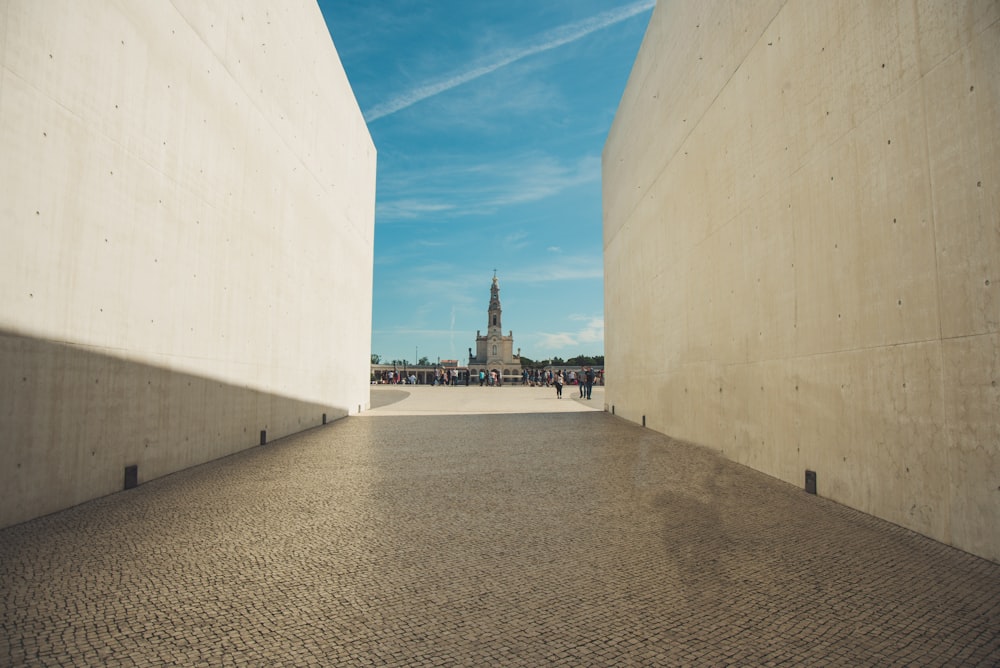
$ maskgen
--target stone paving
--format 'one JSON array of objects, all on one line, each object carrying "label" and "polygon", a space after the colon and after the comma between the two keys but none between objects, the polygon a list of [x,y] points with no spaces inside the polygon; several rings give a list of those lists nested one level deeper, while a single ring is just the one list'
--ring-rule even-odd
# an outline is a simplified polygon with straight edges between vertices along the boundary
[{"label": "stone paving", "polygon": [[[555,412],[388,415],[396,398],[400,408],[417,393],[392,396],[374,392],[373,410],[0,532],[0,665],[215,666],[686,666],[690,665],[993,666],[1000,664],[1000,567],[736,465],[706,449],[678,442],[600,411],[570,409],[577,399],[550,404]],[[503,387],[496,395],[516,406],[538,392]]]}]

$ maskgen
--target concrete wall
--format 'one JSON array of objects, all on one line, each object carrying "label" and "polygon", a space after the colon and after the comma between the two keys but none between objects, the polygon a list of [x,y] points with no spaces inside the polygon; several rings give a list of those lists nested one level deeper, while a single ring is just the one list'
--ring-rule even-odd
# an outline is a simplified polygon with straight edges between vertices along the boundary
[{"label": "concrete wall", "polygon": [[603,156],[607,401],[618,415],[665,433],[717,449],[732,459],[801,487],[806,469],[816,471],[819,494],[992,560],[1000,560],[1000,20],[997,0],[826,2],[808,0],[661,2],[654,12],[608,139]]},{"label": "concrete wall", "polygon": [[356,412],[368,405],[376,152],[319,10],[314,0],[173,0],[167,2],[112,0],[0,0],[0,495],[0,527],[122,489],[125,466],[137,465],[140,482],[259,444],[262,429],[272,439]]}]

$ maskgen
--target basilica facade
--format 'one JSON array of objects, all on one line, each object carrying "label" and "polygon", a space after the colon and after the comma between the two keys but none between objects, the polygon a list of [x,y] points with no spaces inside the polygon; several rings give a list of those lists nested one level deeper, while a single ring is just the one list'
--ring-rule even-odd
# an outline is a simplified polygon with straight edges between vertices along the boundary
[{"label": "basilica facade", "polygon": [[470,347],[468,367],[471,381],[476,382],[480,371],[484,371],[488,375],[495,370],[503,382],[520,382],[522,372],[520,354],[520,349],[514,354],[512,331],[503,336],[501,319],[502,311],[499,296],[498,279],[494,273],[491,288],[491,294],[488,309],[488,327],[485,335],[477,329],[475,356]]}]

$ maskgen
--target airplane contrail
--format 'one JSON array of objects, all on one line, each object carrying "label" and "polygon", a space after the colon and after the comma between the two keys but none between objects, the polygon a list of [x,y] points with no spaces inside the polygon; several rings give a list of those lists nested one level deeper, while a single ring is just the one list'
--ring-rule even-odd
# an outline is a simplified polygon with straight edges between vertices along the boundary
[{"label": "airplane contrail", "polygon": [[643,0],[632,4],[605,12],[584,20],[554,29],[542,35],[538,43],[519,50],[497,53],[486,63],[438,81],[419,86],[388,101],[374,106],[365,115],[365,121],[370,122],[389,115],[429,98],[483,76],[512,63],[533,55],[576,41],[594,32],[621,22],[653,8],[656,4],[655,0]]}]

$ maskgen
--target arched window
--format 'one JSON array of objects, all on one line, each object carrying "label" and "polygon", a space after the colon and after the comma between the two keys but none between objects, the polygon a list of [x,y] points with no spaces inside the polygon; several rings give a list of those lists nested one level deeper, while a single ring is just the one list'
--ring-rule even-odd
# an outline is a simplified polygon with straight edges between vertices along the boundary
[{"label": "arched window", "polygon": [[497,324],[497,320],[496,315],[493,315],[492,322],[493,326],[496,326]]},{"label": "arched window", "polygon": [[497,346],[493,344],[492,351],[493,356],[496,356],[497,354]]}]

